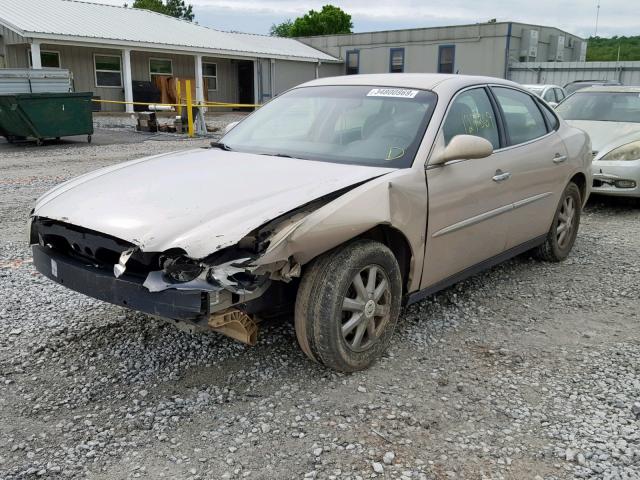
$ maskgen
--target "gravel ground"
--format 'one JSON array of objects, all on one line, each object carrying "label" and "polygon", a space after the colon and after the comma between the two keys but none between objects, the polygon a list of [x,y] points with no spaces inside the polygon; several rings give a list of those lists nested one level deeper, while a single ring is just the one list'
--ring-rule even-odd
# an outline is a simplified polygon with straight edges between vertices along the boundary
[{"label": "gravel ground", "polygon": [[247,347],[215,334],[187,334],[155,319],[90,299],[53,284],[34,271],[25,239],[25,220],[35,198],[58,182],[95,168],[148,154],[205,145],[207,141],[152,141],[108,146],[47,146],[0,153],[0,416],[0,478],[234,478],[273,479],[306,478],[499,479],[640,478],[640,211],[638,204],[617,200],[594,199],[586,209],[574,253],[562,264],[539,263],[526,254],[406,309],[388,354],[372,370],[350,375],[335,374],[307,361],[298,348],[290,319],[264,324],[257,347]]}]

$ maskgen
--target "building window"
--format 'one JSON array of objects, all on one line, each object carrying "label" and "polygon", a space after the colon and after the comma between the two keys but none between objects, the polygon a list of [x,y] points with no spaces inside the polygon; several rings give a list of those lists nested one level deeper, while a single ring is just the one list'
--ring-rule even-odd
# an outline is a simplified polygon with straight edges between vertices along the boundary
[{"label": "building window", "polygon": [[346,56],[346,75],[356,74],[360,73],[359,72],[359,50],[350,50],[352,51],[347,51]]},{"label": "building window", "polygon": [[405,52],[404,48],[390,48],[390,73],[400,73],[404,72],[404,58]]},{"label": "building window", "polygon": [[99,87],[122,87],[122,80],[121,57],[116,55],[94,55],[96,86]]},{"label": "building window", "polygon": [[450,74],[454,73],[455,53],[455,45],[439,45],[438,66],[438,73],[443,73]]},{"label": "building window", "polygon": [[149,58],[149,67],[150,77],[153,77],[153,75],[163,75],[172,76],[172,59],[167,59]]},{"label": "building window", "polygon": [[[61,68],[60,53],[57,51],[41,50],[40,55],[42,68]],[[32,55],[30,49],[28,53],[29,61],[29,67],[32,67]]]},{"label": "building window", "polygon": [[203,62],[202,66],[203,72],[203,77],[205,81],[205,86],[208,91],[217,91],[217,64],[215,63]]}]

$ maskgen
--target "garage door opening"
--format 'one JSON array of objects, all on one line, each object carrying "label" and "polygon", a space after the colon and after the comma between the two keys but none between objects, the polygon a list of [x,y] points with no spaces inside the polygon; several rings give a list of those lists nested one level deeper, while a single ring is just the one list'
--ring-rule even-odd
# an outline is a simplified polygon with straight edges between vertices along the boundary
[{"label": "garage door opening", "polygon": [[[238,100],[240,104],[251,104],[255,103],[254,88],[254,62],[250,61],[237,61],[238,77]],[[248,107],[244,107],[237,109],[243,111],[250,111],[254,108]]]}]

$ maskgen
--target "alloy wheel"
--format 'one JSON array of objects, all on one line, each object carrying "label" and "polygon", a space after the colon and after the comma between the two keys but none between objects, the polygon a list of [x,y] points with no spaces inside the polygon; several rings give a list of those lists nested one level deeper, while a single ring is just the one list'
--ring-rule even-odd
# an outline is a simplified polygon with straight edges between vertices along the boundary
[{"label": "alloy wheel", "polygon": [[558,221],[556,229],[557,241],[559,247],[563,249],[570,243],[573,231],[575,227],[574,223],[575,213],[575,207],[574,198],[571,196],[567,196],[563,202],[558,215]]},{"label": "alloy wheel", "polygon": [[389,280],[385,271],[377,265],[368,265],[354,276],[348,288],[343,301],[342,310],[342,321],[341,328],[343,338],[350,349],[354,351],[362,351],[368,349],[378,340],[390,318],[391,293]]}]

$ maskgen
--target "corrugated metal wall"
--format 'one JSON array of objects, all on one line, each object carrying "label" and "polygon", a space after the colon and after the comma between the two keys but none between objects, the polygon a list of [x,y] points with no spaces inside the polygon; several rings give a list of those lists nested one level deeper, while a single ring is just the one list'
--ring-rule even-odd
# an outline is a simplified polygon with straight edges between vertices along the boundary
[{"label": "corrugated metal wall", "polygon": [[275,65],[275,80],[274,84],[275,88],[274,94],[277,95],[295,86],[306,82],[315,78],[316,64],[309,62],[300,62],[281,60],[276,60]]},{"label": "corrugated metal wall", "polygon": [[579,80],[614,80],[619,81],[626,85],[640,85],[640,61],[633,62],[538,62],[516,63],[511,65],[509,71],[509,79],[522,84],[554,84],[562,86],[572,81]]},{"label": "corrugated metal wall", "polygon": [[8,69],[4,68],[0,70],[0,95],[8,94],[27,93],[65,93],[70,91],[71,87],[70,76],[70,71],[63,69],[44,69],[40,70],[28,69]]}]

